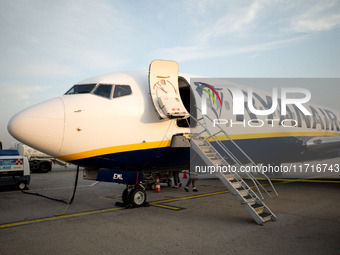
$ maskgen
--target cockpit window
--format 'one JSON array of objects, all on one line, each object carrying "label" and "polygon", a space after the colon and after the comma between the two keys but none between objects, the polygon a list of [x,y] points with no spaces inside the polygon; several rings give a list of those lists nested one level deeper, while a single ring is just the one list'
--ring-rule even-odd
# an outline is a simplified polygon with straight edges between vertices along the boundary
[{"label": "cockpit window", "polygon": [[132,94],[131,87],[127,85],[115,85],[115,88],[113,98],[116,98],[129,95]]},{"label": "cockpit window", "polygon": [[131,95],[132,93],[131,87],[128,85],[124,85],[104,84],[100,84],[96,83],[98,84],[77,84],[73,86],[70,90],[65,93],[65,95],[80,94],[91,94],[103,97],[108,99],[117,98],[125,96]]},{"label": "cockpit window", "polygon": [[104,97],[110,99],[111,97],[112,85],[101,85],[103,84],[99,85],[93,93],[93,94]]},{"label": "cockpit window", "polygon": [[96,85],[97,84],[81,84],[77,85],[74,85],[70,90],[65,93],[66,95],[77,94],[83,94],[90,93]]}]

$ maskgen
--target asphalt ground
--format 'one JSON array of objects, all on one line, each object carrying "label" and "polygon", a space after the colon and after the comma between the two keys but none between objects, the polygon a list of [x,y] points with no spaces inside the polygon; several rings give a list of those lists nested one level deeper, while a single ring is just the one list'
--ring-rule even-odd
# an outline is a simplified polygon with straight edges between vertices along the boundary
[{"label": "asphalt ground", "polygon": [[[185,192],[183,188],[173,189],[162,183],[161,194],[148,190],[147,197],[150,207],[123,209],[115,206],[115,202],[120,201],[124,185],[83,180],[80,175],[74,203],[67,208],[65,204],[42,197],[25,194],[18,190],[6,189],[0,190],[0,255],[27,254],[213,254],[340,254],[340,203],[339,198],[340,180],[285,182],[274,183],[280,196],[273,199],[266,198],[264,201],[279,219],[274,222],[268,222],[263,226],[257,225],[245,210],[217,179],[199,179],[197,185],[199,192]],[[28,192],[35,193],[61,200],[69,200],[73,187],[76,169],[55,167],[53,171],[46,174],[33,172]]]}]

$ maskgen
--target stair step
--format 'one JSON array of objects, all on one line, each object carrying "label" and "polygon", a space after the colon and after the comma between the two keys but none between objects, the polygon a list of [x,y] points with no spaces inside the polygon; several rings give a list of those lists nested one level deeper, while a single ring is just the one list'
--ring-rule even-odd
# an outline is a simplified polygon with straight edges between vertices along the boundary
[{"label": "stair step", "polygon": [[[229,172],[221,172],[216,174],[227,187],[230,191],[245,208],[250,214],[253,218],[258,224],[262,224],[265,222],[276,219],[276,217],[241,177],[237,173]],[[231,157],[230,155],[228,156],[228,151],[221,144],[220,146],[226,153],[227,155],[221,154],[219,152],[209,141],[209,138],[200,137],[203,133],[191,136],[192,145],[196,151],[207,165],[212,166],[219,165],[222,169],[225,165],[227,168],[229,164],[226,160],[226,157]],[[237,165],[237,169],[241,166]]]},{"label": "stair step", "polygon": [[264,211],[264,205],[256,203],[256,204],[251,205],[257,214],[262,214]]},{"label": "stair step", "polygon": [[256,199],[251,196],[249,194],[245,196],[242,197],[245,199],[246,203],[248,203],[250,205],[254,205],[256,203]]},{"label": "stair step", "polygon": [[217,159],[214,159],[210,161],[214,164],[212,165],[221,165],[221,161]]},{"label": "stair step", "polygon": [[199,146],[202,151],[205,152],[210,152],[211,150],[209,146],[201,145],[203,146]]},{"label": "stair step", "polygon": [[272,218],[272,214],[265,212],[262,213],[258,215],[262,218],[262,220],[265,222],[270,221]]},{"label": "stair step", "polygon": [[224,175],[225,178],[231,182],[236,181],[237,181],[233,175]]},{"label": "stair step", "polygon": [[243,188],[244,187],[241,187],[236,189],[240,194],[240,195],[244,197],[248,195],[249,195],[249,194],[248,190]]},{"label": "stair step", "polygon": [[210,148],[210,146],[205,144],[206,143],[203,143],[198,145],[199,147],[199,148],[203,149],[202,148],[204,149],[205,148]]},{"label": "stair step", "polygon": [[238,182],[237,181],[237,180],[233,181],[230,181],[230,182],[235,189],[240,188],[242,187],[240,183]]},{"label": "stair step", "polygon": [[243,187],[241,185],[241,183],[237,182],[236,182],[232,182],[231,185],[233,185],[235,189]]},{"label": "stair step", "polygon": [[203,141],[199,139],[194,139],[196,143],[200,146],[204,145],[204,141]]}]

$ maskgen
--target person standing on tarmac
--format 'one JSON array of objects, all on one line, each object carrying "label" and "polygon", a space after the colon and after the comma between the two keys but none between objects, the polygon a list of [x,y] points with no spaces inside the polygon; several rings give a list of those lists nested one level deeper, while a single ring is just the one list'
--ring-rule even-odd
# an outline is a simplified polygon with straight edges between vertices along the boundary
[{"label": "person standing on tarmac", "polygon": [[179,175],[179,171],[173,171],[174,186],[171,188],[177,188],[182,186],[182,182],[180,180]]},{"label": "person standing on tarmac", "polygon": [[195,185],[195,182],[198,175],[197,173],[190,170],[189,173],[189,179],[184,189],[187,192],[189,192],[189,187],[191,183],[192,185],[193,189],[192,187],[193,192],[198,192],[198,191]]}]

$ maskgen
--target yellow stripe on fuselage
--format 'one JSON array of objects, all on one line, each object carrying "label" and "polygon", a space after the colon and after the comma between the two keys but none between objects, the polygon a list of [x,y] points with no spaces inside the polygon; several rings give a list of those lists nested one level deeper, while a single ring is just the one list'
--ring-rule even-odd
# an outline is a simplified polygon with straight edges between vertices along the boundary
[{"label": "yellow stripe on fuselage", "polygon": [[103,155],[124,152],[142,150],[169,147],[171,143],[171,140],[166,140],[164,141],[150,142],[134,144],[125,145],[109,147],[82,152],[73,154],[66,155],[58,157],[60,159],[66,161],[78,160],[80,159],[93,157]]},{"label": "yellow stripe on fuselage", "polygon": [[[264,138],[268,138],[289,137],[314,137],[335,136],[340,136],[340,133],[336,133],[318,132],[281,132],[279,133],[257,133],[243,134],[239,134],[229,135],[232,140],[254,139]],[[223,141],[224,140],[230,140],[224,135],[220,135],[222,136],[217,136],[218,139]],[[212,137],[211,139],[210,137],[209,141],[213,141]]]},{"label": "yellow stripe on fuselage", "polygon": [[[134,144],[116,146],[98,149],[83,152],[72,154],[60,156],[58,158],[65,161],[70,161],[99,156],[102,155],[141,150],[169,147],[171,143],[171,140],[166,140],[164,141],[150,142]],[[308,136],[312,137],[316,136],[320,137],[325,136],[340,136],[340,133],[313,132],[282,132],[280,133],[260,133],[242,134],[238,134],[230,135],[230,138],[234,140],[251,139],[269,138],[286,137],[297,137]],[[217,136],[219,140],[229,140],[225,135],[221,136]],[[211,137],[208,141],[214,141]]]}]

